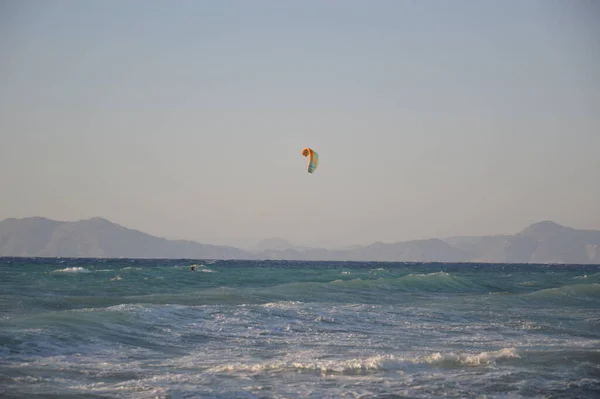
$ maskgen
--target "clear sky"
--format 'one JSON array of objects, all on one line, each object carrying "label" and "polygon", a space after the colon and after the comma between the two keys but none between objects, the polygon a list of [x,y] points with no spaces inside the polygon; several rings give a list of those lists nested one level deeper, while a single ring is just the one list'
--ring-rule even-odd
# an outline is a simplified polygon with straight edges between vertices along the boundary
[{"label": "clear sky", "polygon": [[[600,3],[596,1],[511,0],[435,1],[226,1],[49,1],[5,0],[0,3],[0,218],[38,216],[62,220],[77,220],[97,216],[156,235],[247,247],[267,237],[283,237],[298,245],[336,246],[458,235],[514,233],[532,223],[549,219],[572,227],[600,229]],[[307,145],[320,153],[320,166],[314,175],[307,174],[301,151]]]}]

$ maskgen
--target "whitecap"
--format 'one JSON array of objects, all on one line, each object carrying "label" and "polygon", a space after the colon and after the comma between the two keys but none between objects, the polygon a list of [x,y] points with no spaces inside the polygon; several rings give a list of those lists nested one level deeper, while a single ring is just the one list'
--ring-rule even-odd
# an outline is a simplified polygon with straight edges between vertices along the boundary
[{"label": "whitecap", "polygon": [[442,354],[438,352],[421,358],[415,359],[415,363],[424,363],[441,366],[474,366],[494,364],[497,360],[516,359],[520,358],[517,352],[514,348],[504,348],[497,351],[484,352],[473,354],[456,354],[452,353],[448,354]]},{"label": "whitecap", "polygon": [[55,271],[53,272],[72,273],[90,273],[90,271],[82,267],[67,267],[69,268],[53,270]]}]

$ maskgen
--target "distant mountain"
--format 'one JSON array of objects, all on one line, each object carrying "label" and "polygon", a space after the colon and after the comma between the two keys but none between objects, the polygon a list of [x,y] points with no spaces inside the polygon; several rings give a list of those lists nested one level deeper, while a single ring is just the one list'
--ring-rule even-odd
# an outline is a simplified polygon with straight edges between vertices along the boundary
[{"label": "distant mountain", "polygon": [[400,261],[423,262],[455,262],[466,261],[470,258],[468,253],[452,246],[439,239],[420,240],[396,243],[391,244],[378,242],[367,246],[355,246],[348,249],[331,250],[325,249],[316,249],[299,250],[295,249],[275,250],[265,250],[257,255],[263,258],[289,260],[321,260],[325,261],[334,260],[357,261]]},{"label": "distant mountain", "polygon": [[550,221],[543,221],[529,226],[515,235],[504,235],[448,238],[444,241],[471,254],[471,261],[482,262],[515,263],[556,263],[579,264],[600,264],[600,231],[586,230],[580,230],[566,227]]},{"label": "distant mountain", "polygon": [[360,248],[349,251],[351,252],[353,260],[393,261],[400,259],[413,262],[425,261],[434,262],[458,262],[468,260],[469,254],[463,250],[452,246],[439,239],[428,239],[426,240],[418,240],[388,244],[379,242]]},{"label": "distant mountain", "polygon": [[543,221],[531,225],[522,230],[518,235],[524,236],[531,237],[537,240],[541,241],[549,239],[553,237],[571,233],[578,231],[568,227],[563,226],[551,221]]},{"label": "distant mountain", "polygon": [[202,244],[196,242],[181,240],[169,240],[126,228],[102,218],[95,218],[73,222],[60,222],[38,217],[19,219],[6,219],[0,223],[0,256],[37,257],[70,257],[137,258],[192,258],[215,259],[233,259],[246,258],[249,254],[237,248]]},{"label": "distant mountain", "polygon": [[253,249],[257,251],[274,250],[283,251],[294,248],[294,246],[284,239],[280,238],[271,238],[269,239],[265,239],[259,242]]},{"label": "distant mountain", "polygon": [[600,231],[580,230],[567,227],[549,221],[545,221],[531,225],[515,235],[502,235],[455,237],[444,239],[417,240],[390,244],[378,242],[365,246],[355,246],[340,250],[312,249],[299,250],[290,244],[282,249],[273,248],[257,253],[259,258],[290,260],[337,260],[360,261],[402,261],[425,262],[483,262],[506,263],[537,263],[600,264]]},{"label": "distant mountain", "polygon": [[241,259],[264,259],[330,261],[398,261],[421,262],[468,262],[600,264],[600,231],[572,229],[547,220],[534,224],[513,235],[467,236],[388,243],[379,242],[368,245],[333,249],[298,247],[281,238],[263,240],[249,252],[234,247],[210,245],[184,240],[168,240],[124,227],[101,218],[95,218],[73,222],[61,222],[38,217],[20,219],[7,219],[0,222],[0,256],[139,258]]},{"label": "distant mountain", "polygon": [[468,253],[470,261],[481,262],[516,263],[529,263],[533,253],[539,244],[537,240],[531,237],[514,235],[496,235],[492,236],[455,237],[444,240],[447,243]]},{"label": "distant mountain", "polygon": [[529,226],[516,236],[523,237],[530,237],[537,240],[538,244],[531,256],[531,262],[538,263],[600,263],[600,231],[588,230],[580,230],[562,226],[552,222],[546,221]]}]

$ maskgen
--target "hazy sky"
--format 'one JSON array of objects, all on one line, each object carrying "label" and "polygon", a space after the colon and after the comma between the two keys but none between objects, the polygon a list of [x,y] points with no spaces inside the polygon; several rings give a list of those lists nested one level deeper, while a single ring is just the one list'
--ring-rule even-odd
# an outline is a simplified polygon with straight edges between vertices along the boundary
[{"label": "hazy sky", "polygon": [[[600,229],[600,4],[596,1],[482,1],[110,1],[5,1],[0,2],[0,218],[38,216],[68,221],[101,216],[125,226],[166,237],[245,246],[275,235],[299,244],[332,246],[487,233],[515,233],[532,222],[551,220],[574,227]],[[320,166],[314,175],[307,174],[301,150],[308,145],[320,153]]]}]

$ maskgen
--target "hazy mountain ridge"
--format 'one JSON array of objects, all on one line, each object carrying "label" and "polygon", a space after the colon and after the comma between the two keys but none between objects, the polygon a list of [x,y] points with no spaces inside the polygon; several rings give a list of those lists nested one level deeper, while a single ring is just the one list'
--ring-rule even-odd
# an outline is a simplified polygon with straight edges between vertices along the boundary
[{"label": "hazy mountain ridge", "polygon": [[294,245],[282,238],[278,237],[263,239],[254,246],[248,249],[249,252],[256,253],[260,253],[264,251],[270,251],[274,250],[279,251],[287,251],[289,250],[302,252],[312,250],[316,249],[315,248],[299,246]]},{"label": "hazy mountain ridge", "polygon": [[0,256],[63,257],[148,258],[216,258],[241,259],[246,257],[246,252],[233,247],[209,245],[185,240],[169,240],[124,227],[101,218],[95,218],[73,222],[60,222],[42,218],[27,218],[23,219],[6,219],[0,223]]},{"label": "hazy mountain ridge", "polygon": [[233,259],[258,259],[342,261],[396,261],[419,262],[483,262],[506,263],[559,263],[600,264],[600,231],[575,229],[547,221],[534,224],[513,235],[465,236],[442,239],[429,239],[390,243],[377,242],[366,246],[355,246],[339,249],[312,248],[295,246],[280,238],[265,239],[248,251],[228,246],[209,245],[187,240],[169,240],[118,225],[102,218],[95,218],[73,222],[62,222],[39,217],[19,219],[10,218],[0,222],[0,256],[11,257],[57,257],[152,258]]},{"label": "hazy mountain ridge", "polygon": [[544,221],[530,225],[515,235],[503,235],[464,237],[452,237],[445,240],[449,244],[462,249],[473,255],[472,261],[486,262],[513,263],[600,263],[600,231],[592,230],[581,230],[563,226],[550,221]]}]

